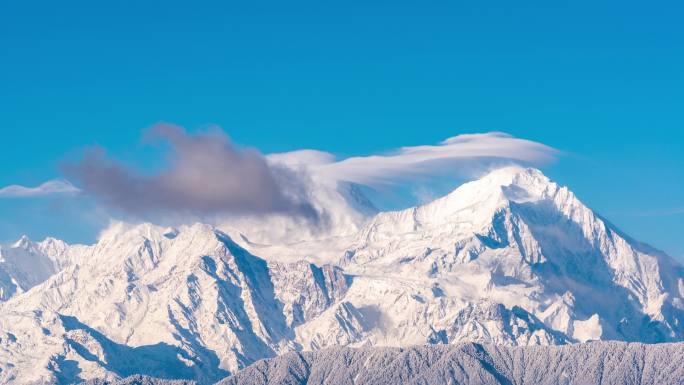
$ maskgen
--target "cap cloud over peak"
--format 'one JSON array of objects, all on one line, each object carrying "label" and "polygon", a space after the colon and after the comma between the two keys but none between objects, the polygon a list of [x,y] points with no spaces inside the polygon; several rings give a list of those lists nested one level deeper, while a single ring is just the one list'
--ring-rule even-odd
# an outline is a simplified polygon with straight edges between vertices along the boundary
[{"label": "cap cloud over peak", "polygon": [[[559,154],[557,150],[541,143],[518,138],[499,132],[457,135],[435,144],[399,147],[391,151],[338,159],[334,154],[313,149],[300,149],[289,152],[264,155],[255,149],[236,145],[223,130],[217,127],[189,133],[180,127],[168,124],[159,124],[147,129],[142,137],[145,144],[162,142],[166,157],[162,168],[152,171],[141,165],[127,164],[108,156],[105,147],[90,147],[85,150],[81,159],[62,164],[62,173],[73,185],[65,179],[63,183],[76,199],[91,198],[100,204],[94,207],[104,207],[103,216],[170,224],[178,224],[199,221],[211,223],[236,220],[240,217],[259,217],[282,216],[296,228],[305,227],[317,230],[334,225],[334,218],[346,218],[343,223],[361,221],[366,214],[347,204],[338,189],[341,184],[369,186],[374,204],[379,204],[396,190],[420,187],[425,194],[435,197],[441,183],[471,178],[498,167],[514,165],[539,166],[553,162]],[[0,190],[0,199],[18,196],[16,190],[21,189],[21,196],[38,195],[34,191],[17,185]],[[55,188],[45,189],[46,184],[40,187],[41,196],[58,194]]]}]

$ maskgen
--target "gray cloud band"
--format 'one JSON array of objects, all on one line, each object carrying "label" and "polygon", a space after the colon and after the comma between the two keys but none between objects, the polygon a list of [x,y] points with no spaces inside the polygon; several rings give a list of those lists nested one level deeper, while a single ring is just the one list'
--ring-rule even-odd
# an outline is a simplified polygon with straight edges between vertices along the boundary
[{"label": "gray cloud band", "polygon": [[317,219],[318,214],[309,201],[307,188],[302,182],[303,177],[285,166],[271,165],[257,150],[240,148],[234,145],[225,133],[217,129],[190,135],[180,127],[169,125],[156,125],[147,132],[147,139],[168,142],[170,146],[167,168],[157,173],[149,175],[108,158],[103,149],[93,148],[86,151],[81,161],[64,165],[64,173],[79,185],[85,193],[115,208],[140,217],[153,215],[176,214],[204,215],[226,213],[253,215],[279,213]]}]

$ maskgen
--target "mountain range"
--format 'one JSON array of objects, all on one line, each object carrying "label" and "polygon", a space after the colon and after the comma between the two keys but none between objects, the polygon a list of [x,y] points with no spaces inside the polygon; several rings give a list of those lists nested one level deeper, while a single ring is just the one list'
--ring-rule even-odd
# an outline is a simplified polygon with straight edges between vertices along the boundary
[{"label": "mountain range", "polygon": [[[110,380],[136,375],[214,383],[262,359],[285,355],[277,360],[315,360],[316,354],[291,352],[332,351],[337,360],[346,353],[363,361],[366,353],[381,361],[403,353],[399,348],[417,345],[455,345],[413,352],[419,356],[453,354],[488,345],[487,354],[505,355],[514,347],[575,344],[603,340],[649,343],[684,341],[684,267],[664,253],[630,238],[582,203],[568,188],[560,186],[535,169],[511,167],[498,169],[430,203],[399,211],[377,213],[354,185],[337,186],[347,204],[340,207],[354,212],[337,218],[363,218],[339,225],[332,219],[329,230],[297,237],[274,222],[258,225],[243,221],[222,225],[197,224],[172,228],[150,224],[113,223],[93,245],[69,245],[53,238],[34,243],[25,237],[0,251],[0,384],[67,384],[99,379]],[[268,233],[284,235],[268,241]],[[360,350],[340,350],[340,345]]]}]

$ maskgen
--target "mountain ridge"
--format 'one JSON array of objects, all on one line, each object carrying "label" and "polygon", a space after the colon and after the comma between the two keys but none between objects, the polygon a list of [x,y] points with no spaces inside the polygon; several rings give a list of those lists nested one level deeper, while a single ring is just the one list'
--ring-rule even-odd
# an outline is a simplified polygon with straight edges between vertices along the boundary
[{"label": "mountain ridge", "polygon": [[[487,385],[532,384],[536,385],[591,384],[640,385],[681,384],[684,372],[679,362],[683,359],[684,347],[682,343],[659,344],[655,345],[615,342],[594,342],[583,344],[556,346],[510,347],[469,343],[446,346],[416,346],[401,348],[330,348],[314,352],[292,352],[273,358],[258,361],[235,374],[220,381],[216,385],[317,384],[364,384],[368,385],[411,384],[442,384]],[[117,381],[95,380],[86,382],[81,385],[165,385],[173,382],[136,375]],[[172,384],[193,385],[192,381]]]},{"label": "mountain ridge", "polygon": [[217,384],[222,385],[301,384],[364,384],[368,385],[413,384],[445,385],[454,383],[467,385],[552,384],[608,384],[633,385],[680,384],[684,369],[677,363],[684,359],[684,350],[681,343],[651,345],[610,342],[595,342],[585,344],[558,346],[509,347],[492,345],[464,344],[445,346],[422,346],[402,348],[332,348],[316,352],[292,353],[258,362]]}]

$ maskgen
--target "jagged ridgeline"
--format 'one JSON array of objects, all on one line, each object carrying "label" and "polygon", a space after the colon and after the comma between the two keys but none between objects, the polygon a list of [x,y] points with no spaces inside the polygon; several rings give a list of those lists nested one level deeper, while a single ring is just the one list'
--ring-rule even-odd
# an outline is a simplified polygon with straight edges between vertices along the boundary
[{"label": "jagged ridgeline", "polygon": [[359,349],[337,348],[311,353],[289,353],[277,358],[261,361],[218,384],[225,385],[305,384],[374,385],[413,384],[448,385],[456,384],[471,385],[544,385],[595,384],[634,385],[679,384],[684,383],[684,346],[680,344],[666,344],[652,345],[611,342],[596,342],[576,345],[512,347],[490,345],[468,344],[452,346],[423,346],[406,349],[394,348],[363,348]]},{"label": "jagged ridgeline", "polygon": [[[577,345],[514,347],[472,344],[445,346],[426,346],[410,348],[332,348],[314,352],[291,353],[258,362],[218,383],[222,385],[265,385],[270,384],[307,385],[393,385],[397,384],[464,385],[560,385],[583,384],[626,385],[684,384],[684,344],[648,344],[609,342],[596,342]],[[136,376],[122,381],[97,381],[86,383],[90,385],[157,385],[182,383]]]},{"label": "jagged ridgeline", "polygon": [[[368,357],[379,366],[412,357],[428,366],[449,374],[451,362],[461,362],[486,379],[518,378],[515,367],[527,373],[556,370],[540,363],[548,357],[562,361],[568,376],[584,379],[597,370],[608,375],[609,365],[631,365],[646,379],[651,370],[667,375],[662,366],[681,361],[681,345],[627,345],[595,344],[548,349],[535,346],[572,344],[604,340],[655,343],[684,341],[684,271],[679,263],[663,253],[629,238],[578,200],[574,194],[533,169],[505,168],[463,185],[451,193],[428,204],[403,210],[369,215],[356,229],[348,223],[317,238],[298,236],[275,242],[255,241],[248,228],[213,227],[201,224],[170,229],[148,224],[133,226],[118,224],[105,231],[95,245],[71,245],[52,239],[36,243],[24,239],[0,251],[0,384],[73,383],[96,379],[115,380],[135,375],[211,384],[235,374],[229,381],[256,379],[259,367],[272,373],[298,359],[312,369],[330,354],[330,366],[346,355],[360,364]],[[458,345],[454,347],[376,350],[370,347],[406,347],[416,345]],[[285,355],[240,372],[255,361]],[[364,348],[357,350],[318,350],[342,346]],[[267,224],[251,223],[261,233]],[[634,372],[615,366],[621,375]],[[316,379],[313,369],[305,377]]]}]

